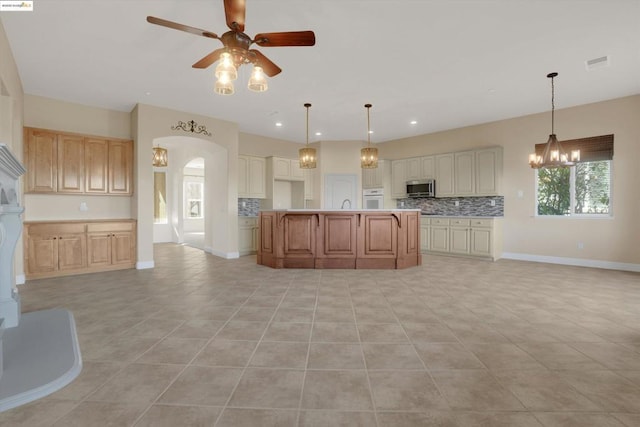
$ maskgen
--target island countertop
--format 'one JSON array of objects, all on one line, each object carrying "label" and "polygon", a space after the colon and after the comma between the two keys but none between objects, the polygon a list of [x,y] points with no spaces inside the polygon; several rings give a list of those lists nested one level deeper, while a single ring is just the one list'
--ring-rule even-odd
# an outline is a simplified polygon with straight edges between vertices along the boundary
[{"label": "island countertop", "polygon": [[274,268],[330,268],[353,269],[397,269],[421,265],[420,240],[420,209],[342,209],[282,209],[280,210],[267,210],[259,212],[259,242],[256,263]]}]

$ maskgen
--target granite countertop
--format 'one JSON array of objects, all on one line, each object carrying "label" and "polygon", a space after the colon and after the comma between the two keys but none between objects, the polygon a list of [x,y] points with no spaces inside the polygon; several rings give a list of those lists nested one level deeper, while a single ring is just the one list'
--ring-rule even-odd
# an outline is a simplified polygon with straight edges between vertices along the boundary
[{"label": "granite countertop", "polygon": [[327,212],[342,212],[346,213],[351,212],[419,212],[421,209],[271,209],[263,211],[267,212],[290,212],[294,213],[299,212],[320,212],[318,213]]}]

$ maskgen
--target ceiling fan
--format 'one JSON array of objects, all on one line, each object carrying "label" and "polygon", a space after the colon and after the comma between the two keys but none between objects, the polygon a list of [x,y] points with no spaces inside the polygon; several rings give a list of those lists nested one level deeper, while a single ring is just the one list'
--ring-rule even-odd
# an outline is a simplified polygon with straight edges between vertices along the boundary
[{"label": "ceiling fan", "polygon": [[215,33],[148,15],[146,20],[150,23],[221,41],[224,47],[215,50],[192,65],[193,68],[205,69],[218,60],[220,60],[215,73],[218,79],[215,89],[216,93],[228,95],[233,93],[233,86],[232,81],[237,78],[237,68],[243,64],[254,64],[254,71],[249,82],[249,89],[260,92],[268,89],[263,73],[270,77],[279,74],[282,70],[258,50],[249,48],[254,44],[264,47],[297,46],[315,46],[315,35],[313,31],[302,31],[259,33],[253,39],[244,32],[245,22],[245,0],[224,0],[226,23],[230,30],[219,36]]}]

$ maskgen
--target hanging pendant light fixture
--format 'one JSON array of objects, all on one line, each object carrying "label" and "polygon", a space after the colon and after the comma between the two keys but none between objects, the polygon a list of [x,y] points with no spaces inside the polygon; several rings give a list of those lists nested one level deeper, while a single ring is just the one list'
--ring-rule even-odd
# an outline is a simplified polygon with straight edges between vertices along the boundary
[{"label": "hanging pendant light fixture", "polygon": [[552,72],[546,76],[551,79],[551,86],[552,92],[551,103],[552,107],[551,114],[551,133],[547,142],[544,147],[542,153],[535,152],[529,155],[529,164],[533,169],[544,168],[568,167],[573,166],[580,160],[580,150],[572,150],[569,156],[566,152],[557,138],[554,131],[554,113],[555,109],[554,98],[554,78],[558,76],[558,72]]},{"label": "hanging pendant light fixture", "polygon": [[305,148],[299,149],[299,165],[301,169],[312,169],[316,168],[316,149],[309,147],[309,109],[312,105],[309,103],[305,103],[304,106],[306,109],[306,143]]},{"label": "hanging pendant light fixture", "polygon": [[168,164],[168,153],[166,149],[162,148],[158,145],[159,146],[153,147],[153,154],[152,163],[154,167],[166,167]]},{"label": "hanging pendant light fixture", "polygon": [[372,169],[378,167],[378,149],[374,147],[371,147],[370,134],[371,136],[370,123],[370,109],[372,106],[372,104],[365,104],[365,108],[367,109],[367,146],[361,149],[361,168],[366,169]]}]

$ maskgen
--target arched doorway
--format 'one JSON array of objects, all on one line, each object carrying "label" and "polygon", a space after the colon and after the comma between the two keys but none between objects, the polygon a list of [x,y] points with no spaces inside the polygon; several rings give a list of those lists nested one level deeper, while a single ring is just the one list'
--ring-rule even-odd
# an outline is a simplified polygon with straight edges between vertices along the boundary
[{"label": "arched doorway", "polygon": [[182,195],[180,212],[182,215],[183,231],[181,240],[186,244],[193,247],[204,250],[205,246],[205,228],[204,224],[205,206],[205,162],[203,157],[198,157],[189,161],[183,168],[182,181]]}]

